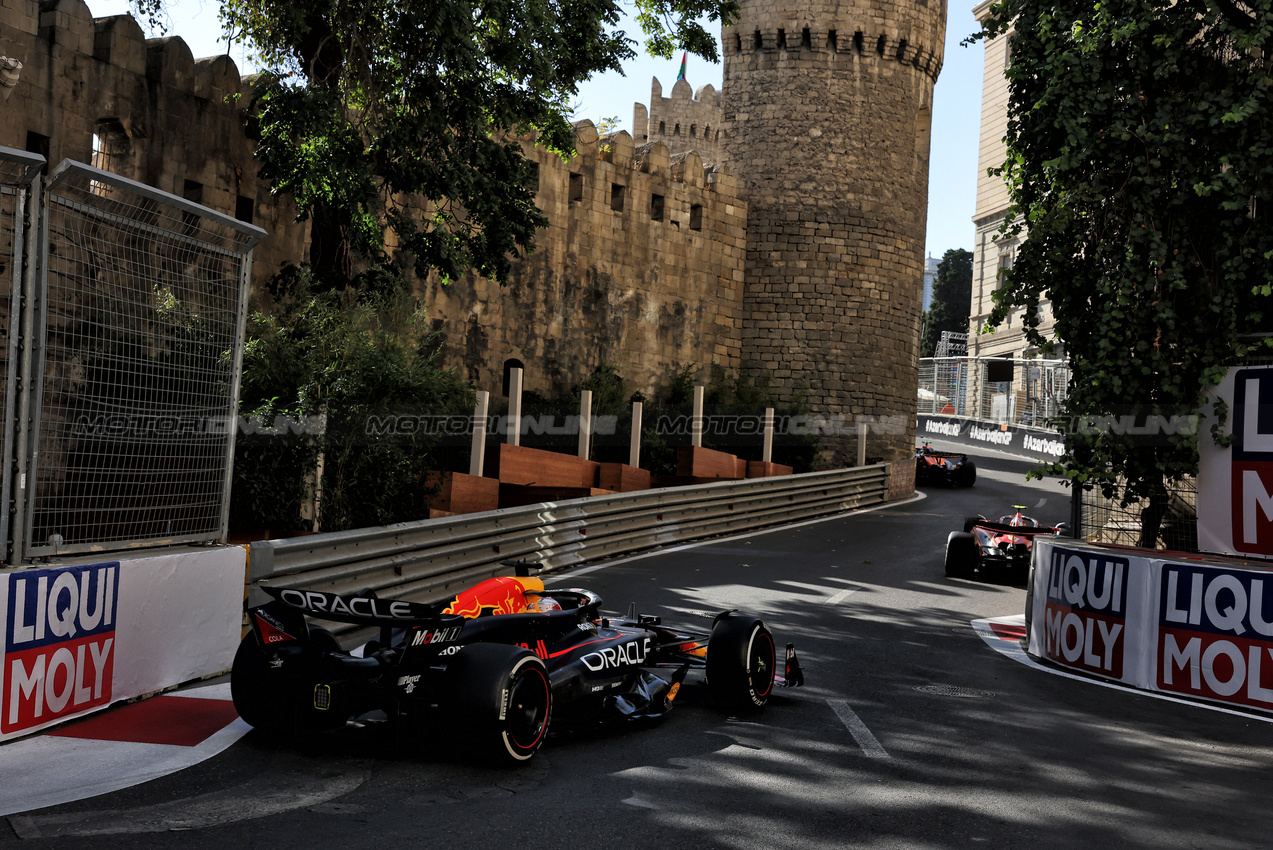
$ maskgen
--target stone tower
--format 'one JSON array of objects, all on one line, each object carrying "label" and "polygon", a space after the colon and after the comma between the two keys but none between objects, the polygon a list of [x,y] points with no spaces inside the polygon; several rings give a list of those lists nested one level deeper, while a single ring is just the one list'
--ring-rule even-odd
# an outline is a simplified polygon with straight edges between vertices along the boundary
[{"label": "stone tower", "polygon": [[748,199],[742,335],[744,361],[771,375],[774,392],[786,401],[803,393],[816,416],[826,417],[836,435],[823,438],[832,462],[853,464],[856,454],[856,424],[871,422],[866,454],[895,461],[892,494],[895,498],[913,490],[913,448],[924,253],[932,91],[942,63],[946,0],[801,0],[791,3],[742,0],[739,21],[723,30],[724,66],[721,151]]}]

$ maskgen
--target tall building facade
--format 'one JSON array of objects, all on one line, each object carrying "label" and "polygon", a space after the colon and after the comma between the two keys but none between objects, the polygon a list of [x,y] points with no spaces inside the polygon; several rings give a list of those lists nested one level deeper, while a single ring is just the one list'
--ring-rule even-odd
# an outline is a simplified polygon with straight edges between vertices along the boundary
[{"label": "tall building facade", "polygon": [[[1000,287],[1000,271],[1011,268],[1020,239],[1001,239],[1000,234],[1010,203],[1007,185],[1001,177],[990,175],[989,171],[1002,165],[1006,157],[1007,116],[1009,92],[1005,74],[1010,61],[1010,32],[985,42],[976,201],[974,216],[975,236],[968,355],[990,357],[1025,358],[1033,356],[1035,351],[1025,338],[1020,308],[1016,310],[992,334],[981,333],[994,306],[993,293]],[[1041,304],[1041,329],[1047,337],[1051,335],[1053,324],[1050,305]],[[978,22],[984,22],[990,11],[992,0],[986,0],[973,9]]]}]

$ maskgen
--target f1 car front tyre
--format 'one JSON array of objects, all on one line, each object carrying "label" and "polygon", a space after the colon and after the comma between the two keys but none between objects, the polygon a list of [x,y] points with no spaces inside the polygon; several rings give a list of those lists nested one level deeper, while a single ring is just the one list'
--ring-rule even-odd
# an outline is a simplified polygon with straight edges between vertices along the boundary
[{"label": "f1 car front tyre", "polygon": [[772,634],[759,618],[730,614],[718,620],[712,630],[706,656],[706,673],[708,686],[713,698],[727,710],[738,712],[751,712],[764,708],[773,689],[776,670],[776,655]]},{"label": "f1 car front tyre", "polygon": [[470,748],[480,759],[513,764],[530,759],[544,742],[549,725],[552,699],[550,682],[545,665],[536,655],[519,647],[502,644],[477,643],[464,646],[448,666],[446,677],[446,718],[462,736],[460,746]]},{"label": "f1 car front tyre", "polygon": [[946,576],[951,577],[964,578],[972,576],[975,571],[979,558],[976,540],[971,533],[957,532],[950,532],[946,546],[944,566]]}]

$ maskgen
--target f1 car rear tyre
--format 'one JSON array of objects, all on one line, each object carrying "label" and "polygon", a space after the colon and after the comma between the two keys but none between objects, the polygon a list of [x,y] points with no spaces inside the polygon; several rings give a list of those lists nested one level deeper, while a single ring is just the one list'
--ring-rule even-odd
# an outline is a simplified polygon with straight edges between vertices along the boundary
[{"label": "f1 car rear tyre", "polygon": [[294,713],[288,697],[287,684],[279,672],[270,669],[265,651],[260,647],[254,634],[249,634],[242,639],[233,660],[231,674],[231,692],[233,704],[240,717],[251,726],[262,731],[278,735],[288,734],[292,731]]},{"label": "f1 car rear tyre", "polygon": [[976,477],[976,466],[973,461],[967,460],[960,468],[957,472],[955,478],[956,486],[963,487],[970,487],[975,483]]},{"label": "f1 car rear tyre", "polygon": [[551,714],[551,687],[545,665],[536,655],[522,648],[505,644],[478,643],[465,645],[448,665],[446,687],[446,716],[464,737],[461,743],[470,747],[483,759],[506,763],[522,762],[531,758],[545,741]]},{"label": "f1 car rear tyre", "polygon": [[[312,732],[344,725],[347,718],[341,711],[319,712],[310,708],[310,683],[292,680],[280,671],[270,667],[268,654],[259,645],[254,635],[249,634],[241,641],[232,664],[231,677],[231,695],[236,710],[241,718],[256,729],[276,735]],[[309,630],[309,651],[340,651],[339,643],[328,630],[310,625]]]},{"label": "f1 car rear tyre", "polygon": [[772,634],[759,618],[742,615],[730,614],[717,621],[712,630],[706,656],[706,673],[709,689],[714,699],[727,710],[738,712],[754,712],[764,707],[772,693],[776,670],[776,654]]},{"label": "f1 car rear tyre", "polygon": [[944,567],[946,576],[962,578],[969,577],[974,573],[978,560],[977,544],[972,534],[959,532],[950,532],[946,547]]}]

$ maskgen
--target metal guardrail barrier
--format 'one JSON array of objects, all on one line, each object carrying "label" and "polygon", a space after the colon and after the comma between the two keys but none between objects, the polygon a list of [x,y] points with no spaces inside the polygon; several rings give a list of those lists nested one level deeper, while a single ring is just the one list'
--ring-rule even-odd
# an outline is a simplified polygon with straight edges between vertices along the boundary
[{"label": "metal guardrail barrier", "polygon": [[504,571],[498,562],[514,558],[534,558],[548,574],[601,559],[687,542],[810,519],[884,502],[888,493],[889,463],[838,470],[625,493],[289,539],[252,542],[249,571],[251,605],[265,600],[257,585],[317,589],[346,594],[369,588],[381,596],[426,602],[441,601],[461,588]]}]

